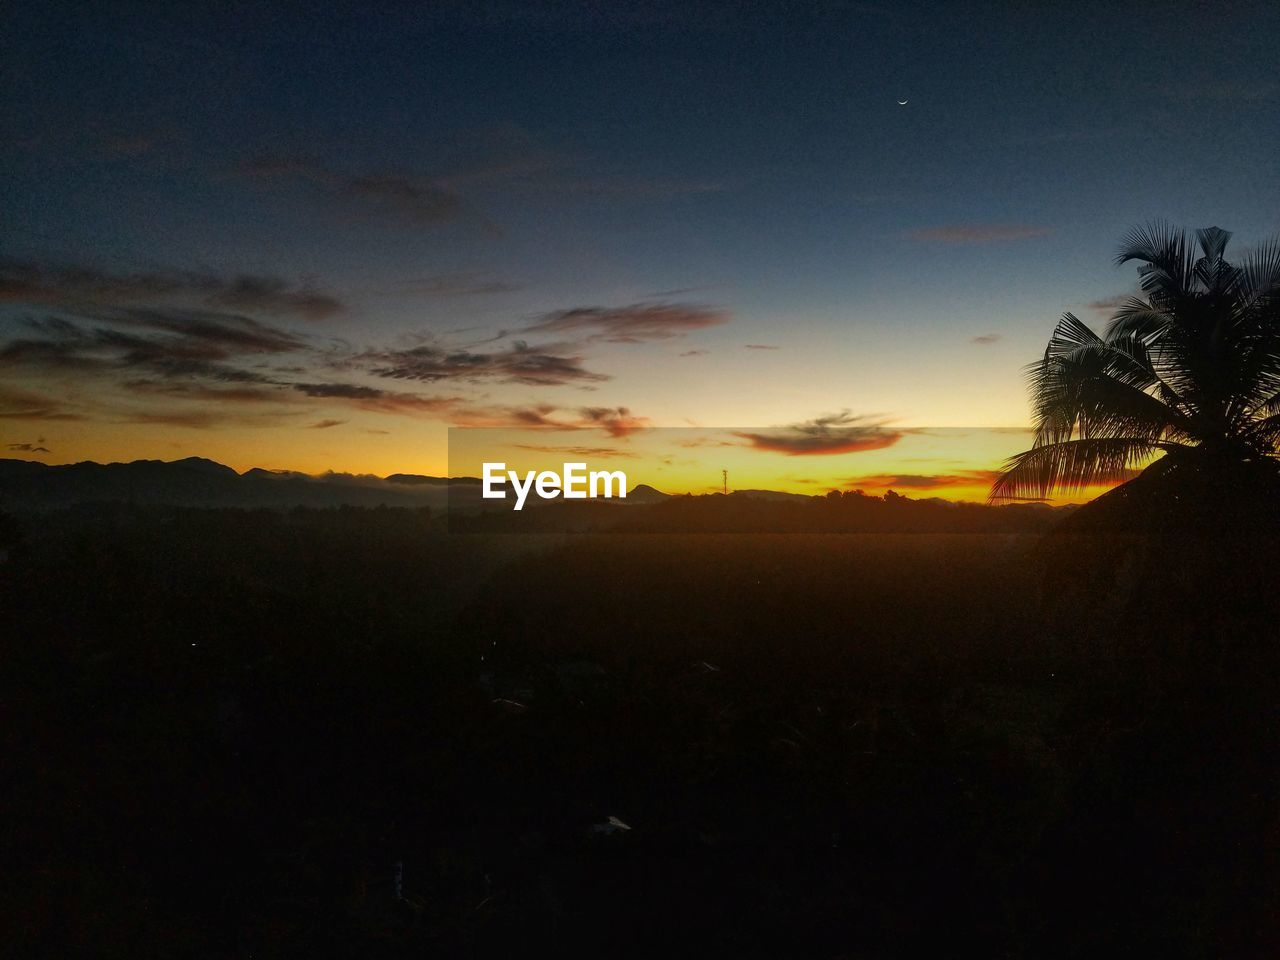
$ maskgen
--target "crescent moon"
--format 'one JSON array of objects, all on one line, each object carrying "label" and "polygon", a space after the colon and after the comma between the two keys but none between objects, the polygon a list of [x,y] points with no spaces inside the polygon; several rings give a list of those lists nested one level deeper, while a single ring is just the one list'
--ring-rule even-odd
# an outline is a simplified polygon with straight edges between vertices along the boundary
[{"label": "crescent moon", "polygon": [[905,105],[910,101],[906,100],[899,100],[901,101],[897,101],[898,105]]}]

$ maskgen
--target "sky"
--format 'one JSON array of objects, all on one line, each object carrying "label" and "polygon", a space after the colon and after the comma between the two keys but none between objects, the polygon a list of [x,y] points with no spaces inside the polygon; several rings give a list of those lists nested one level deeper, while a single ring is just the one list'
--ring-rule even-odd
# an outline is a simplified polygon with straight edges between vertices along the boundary
[{"label": "sky", "polygon": [[[206,456],[237,468],[447,473],[449,427],[528,428],[544,447],[628,449],[650,427],[726,427],[759,462],[759,483],[799,491],[852,479],[909,477],[936,494],[962,496],[1024,442],[1029,415],[1023,374],[1065,310],[1101,327],[1115,299],[1136,289],[1134,269],[1112,264],[1122,233],[1152,219],[1233,230],[1238,251],[1280,230],[1280,90],[1269,42],[1280,30],[1276,4],[575,3],[337,4],[324,11],[256,5],[11,4],[0,17],[0,454],[55,463]],[[955,451],[930,475],[909,443],[859,444],[860,439],[964,429],[1007,439]],[[803,454],[741,439],[759,433],[831,441]]]}]

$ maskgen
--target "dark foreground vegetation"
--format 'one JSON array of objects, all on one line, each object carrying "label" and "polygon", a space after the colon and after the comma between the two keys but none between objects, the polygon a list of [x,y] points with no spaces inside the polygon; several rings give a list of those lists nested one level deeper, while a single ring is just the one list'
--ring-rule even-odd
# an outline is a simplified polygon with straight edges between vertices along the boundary
[{"label": "dark foreground vegetation", "polygon": [[510,536],[450,536],[422,510],[261,511],[83,507],[6,524],[0,573],[4,794],[0,924],[15,955],[172,957],[667,956],[889,957],[1272,956],[1280,934],[1275,539],[1264,535],[1013,537],[1005,534]]}]

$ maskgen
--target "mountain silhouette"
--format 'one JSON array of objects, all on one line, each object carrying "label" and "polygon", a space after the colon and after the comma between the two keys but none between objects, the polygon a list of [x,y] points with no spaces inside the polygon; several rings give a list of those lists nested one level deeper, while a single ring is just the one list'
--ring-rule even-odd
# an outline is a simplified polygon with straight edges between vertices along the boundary
[{"label": "mountain silhouette", "polygon": [[669,499],[670,495],[662,492],[647,484],[638,484],[629,491],[625,499],[629,502],[638,503],[652,503],[661,502]]},{"label": "mountain silhouette", "polygon": [[81,503],[108,502],[197,507],[230,507],[355,506],[444,507],[450,488],[478,486],[474,478],[445,478],[399,474],[385,479],[374,476],[334,473],[313,476],[301,473],[253,468],[243,473],[206,458],[192,457],[176,461],[140,460],[127,463],[100,464],[92,461],[52,466],[32,461],[0,459],[0,506],[11,509],[49,509]]}]

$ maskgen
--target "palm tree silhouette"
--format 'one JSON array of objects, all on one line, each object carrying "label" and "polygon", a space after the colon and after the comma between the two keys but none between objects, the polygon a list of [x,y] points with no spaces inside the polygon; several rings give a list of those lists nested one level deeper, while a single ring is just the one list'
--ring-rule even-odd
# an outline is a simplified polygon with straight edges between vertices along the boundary
[{"label": "palm tree silhouette", "polygon": [[1112,316],[1102,337],[1069,312],[1059,322],[1041,360],[1027,367],[1036,425],[1033,448],[1009,458],[991,490],[991,499],[1046,498],[1052,493],[1125,480],[1138,467],[1161,455],[1161,471],[1189,468],[1201,474],[1255,468],[1260,473],[1276,472],[1280,427],[1280,237],[1274,237],[1235,266],[1223,258],[1231,233],[1216,227],[1196,230],[1193,242],[1186,232],[1160,222],[1133,229],[1123,240],[1116,264],[1136,261],[1144,298],[1132,297]]}]

